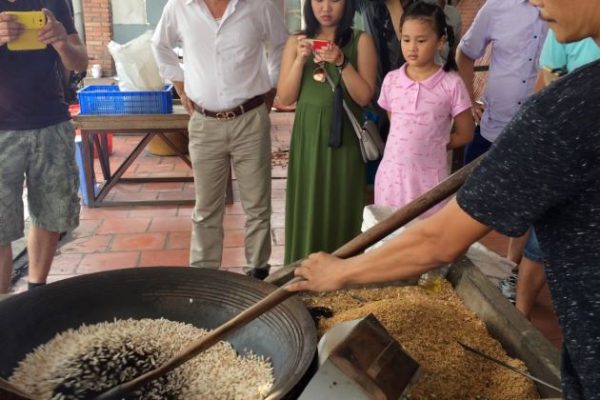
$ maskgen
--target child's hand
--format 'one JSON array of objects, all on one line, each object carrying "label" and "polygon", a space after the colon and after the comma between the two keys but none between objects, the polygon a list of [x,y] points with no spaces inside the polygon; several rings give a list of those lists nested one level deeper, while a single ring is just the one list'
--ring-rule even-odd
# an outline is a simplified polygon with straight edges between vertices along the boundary
[{"label": "child's hand", "polygon": [[311,54],[311,44],[309,40],[308,41],[305,35],[298,35],[297,38],[297,44],[296,59],[301,62],[304,63],[309,55]]}]

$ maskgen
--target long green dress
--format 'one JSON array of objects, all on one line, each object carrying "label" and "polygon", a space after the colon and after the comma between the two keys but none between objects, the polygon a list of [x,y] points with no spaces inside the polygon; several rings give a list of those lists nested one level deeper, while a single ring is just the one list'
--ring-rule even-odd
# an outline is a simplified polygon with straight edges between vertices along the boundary
[{"label": "long green dress", "polygon": [[[332,252],[360,232],[366,181],[366,169],[361,157],[358,141],[347,117],[344,112],[342,144],[339,148],[333,149],[328,146],[331,127],[333,104],[333,93],[329,84],[315,81],[312,77],[314,70],[317,66],[310,55],[304,67],[301,87],[297,103],[292,135],[287,180],[285,235],[285,264],[289,263],[316,251]],[[345,56],[355,67],[357,58],[357,44],[361,32],[355,30],[353,37],[343,49]],[[360,107],[353,102],[344,87],[345,100],[360,121]],[[335,66],[327,65],[327,70],[333,81],[337,82],[341,79]]]}]

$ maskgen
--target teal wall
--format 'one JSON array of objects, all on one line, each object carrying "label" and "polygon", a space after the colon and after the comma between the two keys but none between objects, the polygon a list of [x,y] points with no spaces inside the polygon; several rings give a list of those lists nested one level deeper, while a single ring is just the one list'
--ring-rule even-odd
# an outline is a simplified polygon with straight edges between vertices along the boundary
[{"label": "teal wall", "polygon": [[[125,43],[131,40],[147,31],[155,28],[161,16],[163,9],[167,2],[167,0],[146,0],[146,4],[148,21],[149,25],[123,25],[117,24],[113,25],[113,40],[118,43]],[[112,0],[117,1],[119,0]]]},{"label": "teal wall", "polygon": [[301,13],[300,0],[285,0],[285,16],[286,24],[289,33],[293,34],[299,32],[301,29]]}]

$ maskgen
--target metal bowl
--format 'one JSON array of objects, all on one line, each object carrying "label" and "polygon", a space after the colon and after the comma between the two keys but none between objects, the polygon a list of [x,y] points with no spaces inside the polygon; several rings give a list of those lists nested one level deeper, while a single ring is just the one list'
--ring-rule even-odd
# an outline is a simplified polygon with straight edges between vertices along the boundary
[{"label": "metal bowl", "polygon": [[[212,329],[225,322],[273,291],[276,287],[258,280],[238,274],[215,270],[190,268],[157,267],[119,270],[85,275],[64,280],[14,296],[0,302],[0,376],[8,378],[19,361],[37,346],[50,340],[58,333],[81,325],[130,318],[162,318],[189,323],[201,328]],[[239,353],[247,349],[270,358],[273,364],[275,382],[267,399],[284,399],[306,374],[316,355],[316,330],[310,315],[301,301],[296,298],[291,298],[239,330],[227,339]]]}]

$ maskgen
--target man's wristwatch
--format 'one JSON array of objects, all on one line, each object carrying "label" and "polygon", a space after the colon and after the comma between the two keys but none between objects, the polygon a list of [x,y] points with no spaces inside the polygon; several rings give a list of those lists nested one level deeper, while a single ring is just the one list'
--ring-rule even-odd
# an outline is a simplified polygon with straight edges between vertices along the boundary
[{"label": "man's wristwatch", "polygon": [[344,54],[342,52],[343,56],[343,62],[342,60],[341,64],[336,64],[338,71],[340,74],[348,64],[348,60]]}]

